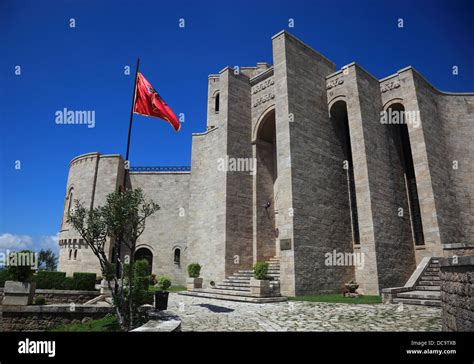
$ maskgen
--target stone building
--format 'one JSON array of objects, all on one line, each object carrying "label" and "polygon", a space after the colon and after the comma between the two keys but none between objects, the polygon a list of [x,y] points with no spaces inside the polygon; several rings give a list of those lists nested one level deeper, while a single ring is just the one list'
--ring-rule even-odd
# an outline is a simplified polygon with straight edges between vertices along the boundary
[{"label": "stone building", "polygon": [[[474,250],[474,213],[472,203],[474,192],[473,137],[474,121],[474,93],[441,93],[410,66],[379,80],[354,62],[337,71],[334,63],[287,32],[283,31],[272,37],[273,65],[259,63],[254,67],[226,68],[208,78],[207,130],[192,136],[192,160],[190,168],[130,168],[128,182],[132,188],[141,187],[162,209],[149,219],[136,254],[151,260],[153,273],[169,275],[177,283],[184,283],[187,263],[200,262],[205,286],[252,267],[259,259],[277,261],[282,295],[302,295],[340,291],[349,280],[356,279],[365,294],[379,294],[383,288],[403,286],[423,258],[473,254]],[[60,238],[59,269],[70,274],[75,271],[98,271],[97,260],[65,221],[72,200],[79,199],[93,207],[103,204],[106,194],[121,188],[125,164],[121,156],[90,153],[74,158],[70,166]],[[358,267],[338,259],[341,253],[345,257],[363,257]]]}]

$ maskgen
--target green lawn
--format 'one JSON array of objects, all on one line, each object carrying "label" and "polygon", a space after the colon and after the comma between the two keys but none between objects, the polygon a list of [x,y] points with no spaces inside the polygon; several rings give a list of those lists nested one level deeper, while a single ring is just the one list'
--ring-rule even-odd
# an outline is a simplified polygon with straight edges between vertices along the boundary
[{"label": "green lawn", "polygon": [[347,298],[342,296],[342,294],[328,294],[324,295],[304,296],[291,297],[287,299],[294,301],[304,301],[317,302],[338,303],[361,304],[377,304],[382,303],[382,298],[379,296],[360,296],[356,298]]},{"label": "green lawn", "polygon": [[71,324],[60,326],[52,329],[49,331],[60,332],[111,332],[120,331],[120,327],[115,316],[111,315],[103,318],[102,319],[92,320],[85,323]]}]

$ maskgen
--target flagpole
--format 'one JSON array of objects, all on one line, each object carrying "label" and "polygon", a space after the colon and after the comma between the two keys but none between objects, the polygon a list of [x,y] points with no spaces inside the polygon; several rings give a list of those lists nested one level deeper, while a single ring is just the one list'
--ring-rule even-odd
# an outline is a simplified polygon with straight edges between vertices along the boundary
[{"label": "flagpole", "polygon": [[[125,160],[128,165],[128,167],[130,167],[129,160],[128,162],[129,157],[129,153],[131,137],[132,124],[133,120],[133,115],[135,100],[137,86],[138,74],[140,60],[138,57],[137,59],[134,86],[132,98],[132,103],[131,107],[129,124],[128,135],[126,154]],[[126,178],[128,169],[125,169],[124,176],[124,181],[123,186],[125,191],[126,188]]]}]

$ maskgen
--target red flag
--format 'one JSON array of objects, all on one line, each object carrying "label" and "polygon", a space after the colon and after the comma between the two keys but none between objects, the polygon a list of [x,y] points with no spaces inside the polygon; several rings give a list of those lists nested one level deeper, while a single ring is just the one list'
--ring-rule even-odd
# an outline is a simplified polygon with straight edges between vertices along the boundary
[{"label": "red flag", "polygon": [[164,101],[153,87],[140,72],[138,72],[137,81],[136,97],[134,107],[134,113],[140,114],[146,116],[156,117],[169,122],[174,127],[175,131],[179,131],[181,126],[176,116],[169,106]]}]

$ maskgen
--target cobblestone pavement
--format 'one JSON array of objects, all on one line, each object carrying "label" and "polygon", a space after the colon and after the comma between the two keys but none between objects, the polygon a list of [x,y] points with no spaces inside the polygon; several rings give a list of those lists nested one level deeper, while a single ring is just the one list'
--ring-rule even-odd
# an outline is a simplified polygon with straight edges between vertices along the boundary
[{"label": "cobblestone pavement", "polygon": [[441,330],[440,308],[405,305],[390,305],[378,304],[374,305],[333,303],[300,302],[292,301],[280,303],[262,304],[254,304],[184,296],[172,293],[169,298],[169,310],[179,315],[182,321],[182,331],[437,331]]}]

